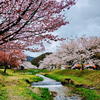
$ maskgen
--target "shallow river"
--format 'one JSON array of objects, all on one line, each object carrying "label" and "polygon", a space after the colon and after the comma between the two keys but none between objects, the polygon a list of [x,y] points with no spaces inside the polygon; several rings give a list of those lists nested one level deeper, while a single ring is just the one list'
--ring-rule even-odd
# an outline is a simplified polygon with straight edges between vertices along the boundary
[{"label": "shallow river", "polygon": [[75,94],[71,92],[73,89],[73,88],[66,86],[64,86],[60,83],[62,82],[58,82],[52,79],[51,79],[39,74],[36,74],[36,75],[41,77],[45,79],[41,82],[36,82],[32,83],[32,87],[39,87],[48,88],[50,92],[51,91],[57,92],[57,94],[55,98],[54,96],[54,100],[81,100],[81,97],[76,94]]}]

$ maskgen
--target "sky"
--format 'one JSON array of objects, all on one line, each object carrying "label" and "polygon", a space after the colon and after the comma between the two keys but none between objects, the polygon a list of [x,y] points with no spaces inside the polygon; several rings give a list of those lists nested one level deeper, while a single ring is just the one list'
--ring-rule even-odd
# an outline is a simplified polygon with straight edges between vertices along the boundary
[{"label": "sky", "polygon": [[[75,5],[70,8],[71,9],[67,11],[66,14],[68,21],[69,19],[69,24],[68,24],[64,26],[63,26],[57,30],[50,34],[56,35],[59,35],[60,38],[66,38],[71,36],[75,37],[76,35],[80,37],[80,36],[84,35],[89,36],[95,36],[100,37],[100,0],[78,0]],[[36,53],[32,52],[25,52],[25,54],[33,57],[36,57],[46,52],[55,52],[57,47],[58,45],[59,47],[59,42],[53,42],[50,44],[44,43],[45,47],[45,51],[43,52]]]}]

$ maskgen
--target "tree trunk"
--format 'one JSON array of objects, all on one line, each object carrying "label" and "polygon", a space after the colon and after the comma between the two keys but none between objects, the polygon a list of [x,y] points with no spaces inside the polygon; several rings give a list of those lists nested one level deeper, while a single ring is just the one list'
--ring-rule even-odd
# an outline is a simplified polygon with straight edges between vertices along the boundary
[{"label": "tree trunk", "polygon": [[7,65],[5,65],[4,73],[6,73]]},{"label": "tree trunk", "polygon": [[81,62],[82,70],[84,70],[84,61],[82,60]]},{"label": "tree trunk", "polygon": [[84,70],[84,66],[82,62],[82,70]]}]

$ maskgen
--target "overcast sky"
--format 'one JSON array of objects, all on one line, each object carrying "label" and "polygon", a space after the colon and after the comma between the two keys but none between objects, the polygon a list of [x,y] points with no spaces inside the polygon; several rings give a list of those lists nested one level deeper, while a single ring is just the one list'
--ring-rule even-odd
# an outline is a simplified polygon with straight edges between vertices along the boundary
[{"label": "overcast sky", "polygon": [[[76,4],[77,5],[72,6],[70,10],[66,11],[68,12],[66,13],[68,17],[67,17],[69,21],[70,19],[70,24],[68,24],[65,26],[63,26],[56,31],[52,33],[55,35],[59,35],[59,37],[65,37],[63,38],[68,37],[73,36],[73,37],[77,35],[80,36],[82,36],[84,34],[87,36],[95,36],[100,37],[100,0],[78,0]],[[45,42],[45,49],[47,49],[43,52],[37,53],[26,52],[25,54],[33,57],[36,57],[42,54],[42,53],[49,52],[55,52],[56,50],[56,46],[60,45],[59,44],[59,42],[52,42],[52,44],[46,44]]]}]

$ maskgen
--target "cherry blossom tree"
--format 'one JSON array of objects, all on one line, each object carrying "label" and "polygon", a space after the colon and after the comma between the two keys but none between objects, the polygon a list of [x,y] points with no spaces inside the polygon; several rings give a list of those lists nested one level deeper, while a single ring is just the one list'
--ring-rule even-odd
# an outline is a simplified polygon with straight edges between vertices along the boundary
[{"label": "cherry blossom tree", "polygon": [[51,56],[50,54],[48,58],[47,56],[42,62],[41,60],[42,65],[42,67],[44,63],[46,66],[47,62],[50,66],[50,64],[55,64],[59,63],[64,64],[69,64],[69,61],[72,66],[79,63],[82,65],[82,71],[84,68],[84,63],[93,63],[97,65],[99,65],[100,59],[100,54],[99,56],[100,50],[100,38],[94,37],[87,37],[83,35],[84,36],[80,37],[75,36],[77,37],[70,39],[72,38],[67,38],[67,40],[63,41],[57,49],[56,53],[53,53]]},{"label": "cherry blossom tree", "polygon": [[12,68],[20,66],[18,65],[22,63],[21,60],[25,60],[26,57],[22,51],[18,49],[9,49],[11,50],[6,51],[8,50],[4,51],[0,51],[0,65],[5,66],[4,73],[6,73],[6,68],[7,70],[8,66]]},{"label": "cherry blossom tree", "polygon": [[[58,40],[62,41],[64,39],[59,39],[58,36],[56,36],[47,33],[52,32],[56,30],[62,26],[63,25],[65,25],[69,23],[66,19],[66,16],[64,15],[66,8],[68,11],[70,7],[75,4],[75,0],[58,0],[60,1],[54,0],[0,0],[0,51],[2,55],[2,56],[6,55],[5,56],[4,58],[2,57],[1,57],[2,59],[6,59],[5,66],[6,66],[10,63],[12,64],[10,57],[14,57],[15,54],[17,59],[21,58],[21,55],[22,54],[14,52],[17,51],[21,52],[24,50],[28,50],[32,52],[36,52],[43,51],[45,48],[43,44],[43,41],[48,41],[46,42],[50,43],[50,40],[58,41]],[[3,60],[1,60],[3,64],[4,64]],[[3,52],[4,50],[4,55],[2,54]],[[7,59],[6,58],[9,58],[9,60]],[[16,65],[18,64],[17,62]],[[14,60],[16,61],[18,60]]]},{"label": "cherry blossom tree", "polygon": [[44,68],[49,69],[55,69],[58,62],[59,62],[57,56],[57,54],[55,53],[48,55],[45,56],[47,57],[42,60],[44,61],[40,61],[40,66],[39,67],[40,69]]},{"label": "cherry blossom tree", "polygon": [[1,66],[5,66],[4,74],[5,72],[6,74],[6,70],[8,66],[13,67],[11,68],[16,67],[20,66],[18,65],[22,63],[21,60],[25,60],[26,58],[26,57],[23,50],[24,50],[25,47],[21,45],[23,44],[20,42],[19,42],[15,41],[17,42],[13,41],[12,42],[10,41],[1,45],[0,46],[0,64]]},{"label": "cherry blossom tree", "polygon": [[[51,42],[48,40],[55,40],[53,41],[61,40],[63,39],[56,38],[58,37],[50,34],[48,34],[48,32],[52,32],[56,30],[62,26],[63,25],[65,25],[69,23],[66,19],[66,17],[64,14],[67,8],[68,11],[70,7],[75,4],[75,0],[58,0],[60,1],[54,0],[0,0],[0,37],[0,45],[4,44],[5,43],[15,41],[15,44],[17,41],[17,43],[22,45],[22,48],[23,46],[25,50],[29,50],[33,52],[40,51],[44,50],[44,48],[42,40],[49,42],[47,43]],[[38,45],[42,48],[39,49],[39,47],[35,48],[30,48],[28,47],[33,45]]]},{"label": "cherry blossom tree", "polygon": [[65,57],[63,56],[62,59],[63,60],[67,61],[65,62],[73,61],[73,64],[77,63],[81,63],[82,65],[82,70],[84,69],[83,66],[84,63],[88,63],[92,62],[96,63],[98,61],[99,63],[99,60],[96,56],[95,58],[92,56],[97,55],[98,52],[100,52],[99,49],[100,51],[100,38],[94,37],[87,37],[83,36],[81,37],[77,37],[74,39],[70,39],[68,42],[68,40],[62,43],[61,44],[59,48],[62,48],[58,51],[61,53],[64,53]]}]

